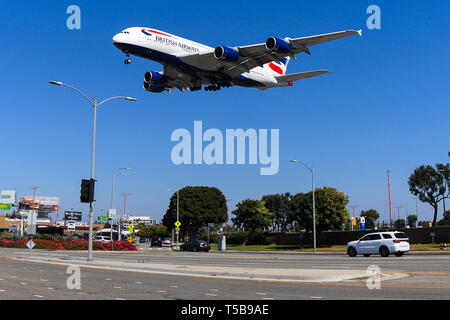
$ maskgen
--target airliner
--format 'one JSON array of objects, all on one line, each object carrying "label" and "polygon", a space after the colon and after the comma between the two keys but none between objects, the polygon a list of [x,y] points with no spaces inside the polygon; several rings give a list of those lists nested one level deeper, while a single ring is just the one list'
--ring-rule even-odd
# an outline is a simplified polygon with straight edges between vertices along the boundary
[{"label": "airliner", "polygon": [[263,90],[270,88],[292,86],[295,81],[330,73],[330,70],[317,70],[290,74],[286,74],[287,67],[291,58],[296,59],[295,54],[304,52],[309,55],[311,46],[357,34],[362,37],[362,30],[349,30],[298,38],[280,38],[273,36],[269,37],[264,43],[236,47],[221,45],[214,48],[160,30],[144,27],[130,27],[116,34],[112,39],[114,45],[126,55],[125,64],[131,63],[131,55],[155,61],[163,65],[163,71],[147,71],[144,76],[143,86],[146,91],[158,93],[178,89],[182,91],[194,91],[201,90],[203,86],[205,91],[215,91],[225,87],[235,86],[251,87]]}]

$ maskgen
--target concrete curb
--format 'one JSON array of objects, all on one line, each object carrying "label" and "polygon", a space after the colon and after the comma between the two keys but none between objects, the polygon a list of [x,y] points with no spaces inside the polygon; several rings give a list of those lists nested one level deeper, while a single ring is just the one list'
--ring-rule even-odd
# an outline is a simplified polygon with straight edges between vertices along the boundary
[{"label": "concrete curb", "polygon": [[[223,251],[213,250],[209,251],[212,252],[218,253],[218,252],[226,254],[227,253],[247,253],[270,254],[280,254],[303,255],[314,255],[314,252],[297,252],[293,251],[289,252],[272,251],[268,251],[234,250],[229,250]],[[442,251],[410,251],[404,255],[450,255],[450,250],[446,250]],[[315,254],[316,255],[346,255],[345,252],[322,251]]]}]

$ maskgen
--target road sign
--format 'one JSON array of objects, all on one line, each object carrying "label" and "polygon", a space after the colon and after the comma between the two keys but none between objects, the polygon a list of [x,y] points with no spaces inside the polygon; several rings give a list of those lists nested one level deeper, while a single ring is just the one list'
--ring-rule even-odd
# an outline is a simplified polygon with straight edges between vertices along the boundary
[{"label": "road sign", "polygon": [[31,240],[28,242],[27,242],[26,246],[31,250],[35,245],[35,243]]},{"label": "road sign", "polygon": [[178,220],[175,222],[175,226],[179,228],[181,225],[181,224]]},{"label": "road sign", "polygon": [[127,240],[130,244],[131,243],[135,240],[131,237],[128,237]]},{"label": "road sign", "polygon": [[116,209],[109,209],[109,216],[111,219],[115,219],[116,217]]},{"label": "road sign", "polygon": [[180,229],[181,228],[177,227],[176,226],[175,231],[180,231]]},{"label": "road sign", "polygon": [[360,218],[360,223],[363,223],[364,225],[365,221],[365,217],[363,216],[361,217]]},{"label": "road sign", "polygon": [[100,216],[99,215],[98,220],[108,220],[111,219],[107,216]]},{"label": "road sign", "polygon": [[75,229],[75,222],[68,222],[67,225],[67,231],[75,231],[76,227]]},{"label": "road sign", "polygon": [[129,224],[128,227],[130,233],[133,233],[134,231],[134,225],[133,224]]},{"label": "road sign", "polygon": [[36,234],[36,225],[37,215],[37,211],[31,210],[29,212],[28,210],[27,225],[27,234],[32,235]]},{"label": "road sign", "polygon": [[5,210],[11,210],[11,204],[1,204],[0,202],[0,209]]}]

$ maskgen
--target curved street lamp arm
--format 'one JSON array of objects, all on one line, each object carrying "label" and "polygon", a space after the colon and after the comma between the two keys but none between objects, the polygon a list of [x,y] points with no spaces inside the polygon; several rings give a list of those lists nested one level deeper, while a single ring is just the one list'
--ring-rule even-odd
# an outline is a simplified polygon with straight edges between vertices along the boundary
[{"label": "curved street lamp arm", "polygon": [[95,103],[93,102],[92,101],[89,97],[79,90],[71,86],[64,83],[61,83],[61,85],[65,86],[74,90],[80,94],[90,102],[93,107],[95,107]]},{"label": "curved street lamp arm", "polygon": [[128,97],[120,96],[114,96],[116,97],[111,97],[107,99],[106,99],[101,102],[97,104],[97,107],[104,103],[113,99],[125,99]]},{"label": "curved street lamp arm", "polygon": [[307,168],[308,170],[312,171],[312,166],[310,167],[301,161],[297,160],[292,161],[295,162],[296,162],[301,164]]}]

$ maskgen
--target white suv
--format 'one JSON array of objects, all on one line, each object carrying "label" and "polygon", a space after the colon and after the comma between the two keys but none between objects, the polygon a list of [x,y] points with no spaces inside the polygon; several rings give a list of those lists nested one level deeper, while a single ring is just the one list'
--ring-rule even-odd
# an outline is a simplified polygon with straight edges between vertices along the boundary
[{"label": "white suv", "polygon": [[399,257],[410,250],[409,240],[407,235],[402,232],[395,231],[391,232],[379,232],[367,234],[358,240],[354,241],[348,243],[346,252],[350,257],[354,257],[358,254],[362,254],[367,257],[373,254],[379,254],[383,257],[387,257],[392,253]]}]

